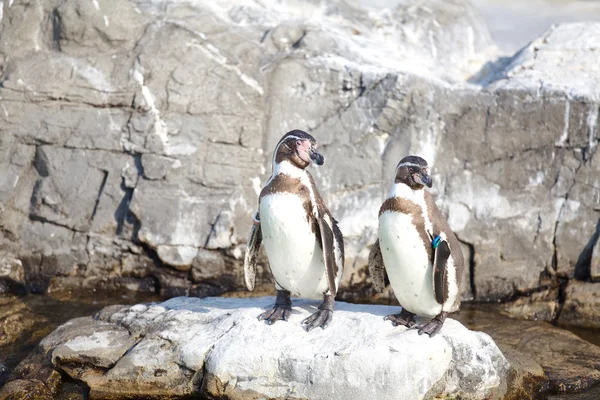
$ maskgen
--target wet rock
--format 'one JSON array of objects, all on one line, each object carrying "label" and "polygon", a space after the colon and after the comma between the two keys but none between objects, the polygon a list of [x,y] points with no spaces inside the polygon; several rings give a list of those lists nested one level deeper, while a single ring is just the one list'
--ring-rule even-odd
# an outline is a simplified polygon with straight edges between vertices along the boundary
[{"label": "wet rock", "polygon": [[[94,318],[79,318],[64,324],[42,341],[40,349],[50,357],[54,366],[89,385],[91,397],[128,398],[138,396],[182,396],[196,394],[237,398],[249,395],[279,398],[293,392],[301,397],[328,398],[333,391],[340,396],[346,393],[353,398],[397,398],[399,393],[409,400],[427,396],[460,396],[472,399],[499,398],[519,388],[511,377],[515,370],[486,334],[470,331],[454,320],[448,320],[439,336],[431,339],[384,322],[382,316],[398,309],[392,307],[357,305],[338,303],[333,322],[327,329],[306,333],[299,325],[300,321],[314,310],[312,302],[297,300],[290,320],[269,326],[256,320],[256,316],[264,309],[272,306],[273,297],[248,299],[205,298],[177,298],[161,303],[108,307]],[[531,370],[535,375],[535,368],[519,366],[518,371]]]},{"label": "wet rock", "polygon": [[31,399],[48,400],[53,400],[54,398],[52,394],[42,382],[35,380],[15,380],[8,383],[1,388],[0,389],[0,399],[5,400],[27,400]]},{"label": "wet rock", "polygon": [[548,386],[551,391],[562,392],[570,392],[586,389],[600,383],[600,366],[597,362],[600,358],[600,348],[580,338],[569,331],[555,327],[547,323],[542,322],[513,320],[507,317],[498,317],[491,313],[487,312],[480,307],[468,307],[458,318],[472,329],[483,330],[493,338],[501,349],[509,348],[520,353],[541,366],[548,380]]},{"label": "wet rock", "polygon": [[0,294],[7,293],[17,294],[25,291],[25,286],[26,286],[24,269],[21,261],[10,253],[6,251],[0,251]]},{"label": "wet rock", "polygon": [[590,283],[571,281],[565,289],[565,303],[559,318],[561,324],[592,328],[600,328],[600,283]]},{"label": "wet rock", "polygon": [[39,323],[44,322],[44,318],[32,312],[30,308],[16,297],[8,295],[0,295],[0,348],[12,344]]},{"label": "wet rock", "polygon": [[[62,378],[60,373],[52,366],[45,353],[37,348],[26,357],[18,365],[11,373],[9,377],[9,381],[5,386],[10,388],[9,384],[13,382],[35,382],[41,384],[45,390],[55,396],[60,389]],[[9,388],[9,392],[19,391],[20,386],[16,386],[17,390]]]},{"label": "wet rock", "polygon": [[556,289],[547,290],[540,292],[536,292],[518,299],[505,305],[504,309],[511,317],[516,318],[532,320],[548,321],[549,322],[556,320],[560,306],[559,301],[559,291],[557,287]]}]

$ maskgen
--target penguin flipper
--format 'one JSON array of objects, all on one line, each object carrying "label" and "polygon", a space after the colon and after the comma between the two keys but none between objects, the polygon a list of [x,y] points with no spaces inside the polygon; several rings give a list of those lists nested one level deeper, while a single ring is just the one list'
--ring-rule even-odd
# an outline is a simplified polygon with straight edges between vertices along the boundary
[{"label": "penguin flipper", "polygon": [[316,219],[319,227],[321,241],[321,245],[326,272],[328,280],[329,291],[332,296],[336,296],[336,286],[335,282],[336,274],[335,268],[334,243],[333,222],[331,217],[327,214],[323,214]]},{"label": "penguin flipper", "polygon": [[385,290],[385,268],[383,258],[379,244],[379,240],[377,240],[370,250],[368,261],[368,267],[372,282],[376,292],[381,293]]},{"label": "penguin flipper", "polygon": [[[262,241],[262,235],[260,223],[254,223],[247,242],[247,248],[244,260],[244,272],[245,284],[249,291],[253,291],[255,286],[256,270],[257,259]],[[258,211],[254,217],[254,221],[259,221]]]},{"label": "penguin flipper", "polygon": [[439,304],[444,304],[448,298],[448,288],[449,284],[448,281],[447,262],[451,253],[448,242],[444,239],[441,239],[434,251],[434,260],[433,264],[434,272],[433,276],[434,282],[434,292],[436,300]]}]

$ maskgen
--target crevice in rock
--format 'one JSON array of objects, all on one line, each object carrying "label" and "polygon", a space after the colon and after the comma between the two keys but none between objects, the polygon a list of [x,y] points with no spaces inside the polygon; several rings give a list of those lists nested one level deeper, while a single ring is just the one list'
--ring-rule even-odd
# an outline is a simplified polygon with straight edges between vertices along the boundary
[{"label": "crevice in rock", "polygon": [[307,35],[307,31],[305,30],[303,30],[301,37],[295,42],[293,43],[291,47],[294,49],[299,49],[303,40],[306,36]]},{"label": "crevice in rock", "polygon": [[[207,363],[210,357],[212,352],[219,341],[225,336],[234,328],[237,326],[237,322],[233,321],[232,325],[225,332],[215,339],[210,348],[206,351],[203,364],[201,369],[199,372],[201,371],[202,376],[200,380],[198,385],[200,393],[207,394],[208,392],[207,387],[208,381],[207,383],[206,379],[209,375],[207,368]],[[227,314],[223,317],[225,318],[229,317],[229,314]]]},{"label": "crevice in rock", "polygon": [[55,370],[57,370],[61,376],[61,381],[56,398],[72,398],[73,394],[74,396],[81,395],[84,400],[89,399],[90,388],[85,381],[74,378],[59,368]]},{"label": "crevice in rock", "polygon": [[566,300],[566,295],[565,291],[569,281],[567,278],[563,278],[559,277],[558,280],[559,284],[558,293],[558,297],[557,299],[558,305],[556,313],[552,321],[551,322],[555,324],[557,323],[564,308]]},{"label": "crevice in rock", "polygon": [[260,40],[261,45],[266,39],[268,35],[271,31],[271,29],[268,29],[264,31],[263,35]]},{"label": "crevice in rock", "polygon": [[102,180],[99,188],[98,193],[92,212],[90,219],[90,221],[93,221],[95,216],[97,212],[97,209],[105,187],[108,177],[109,173],[105,170],[100,170],[103,174]]},{"label": "crevice in rock", "polygon": [[[326,117],[319,123],[307,132],[311,133],[317,130],[323,125],[333,118],[337,117],[340,118],[344,112],[345,112],[357,101],[367,93],[373,91],[385,80],[389,78],[389,75],[387,75],[378,80],[370,87],[366,88],[362,82],[362,75],[361,73],[360,82],[360,90],[359,94],[355,97],[346,105],[336,110],[333,114]],[[321,144],[321,147],[325,147],[327,144]]]},{"label": "crevice in rock", "polygon": [[537,240],[539,236],[540,231],[542,226],[542,219],[540,214],[538,212],[537,221],[537,226],[535,235],[533,240],[534,244]]},{"label": "crevice in rock", "polygon": [[210,224],[210,229],[203,246],[205,248],[207,248],[210,240],[211,236],[216,233],[215,227],[219,220],[221,216],[222,211],[219,211],[213,223]]},{"label": "crevice in rock", "polygon": [[[548,150],[552,149],[555,147],[553,144],[549,144],[539,147],[530,147],[519,150],[513,153],[505,154],[504,155],[487,160],[482,160],[479,162],[471,162],[472,166],[489,165],[501,161],[512,160],[516,157],[525,155],[526,153],[533,152]],[[569,149],[571,148],[565,147],[560,147],[565,149]]]},{"label": "crevice in rock", "polygon": [[62,51],[61,40],[62,22],[62,18],[57,8],[52,9],[52,35],[53,41],[58,51]]},{"label": "crevice in rock", "polygon": [[556,242],[558,229],[561,219],[563,213],[571,192],[577,182],[576,178],[579,170],[583,165],[584,163],[582,160],[575,169],[573,177],[573,181],[569,187],[566,194],[564,198],[556,220],[553,232],[553,237],[552,246],[553,250],[552,263],[551,267],[552,269],[551,273],[555,276],[558,270],[558,254]]},{"label": "crevice in rock", "polygon": [[114,217],[117,222],[116,235],[120,235],[123,233],[123,229],[126,221],[133,227],[133,230],[131,239],[134,243],[141,226],[139,219],[137,219],[129,208],[135,189],[140,178],[143,174],[143,167],[140,154],[135,154],[133,157],[138,176],[133,188],[125,186],[125,178],[122,177],[120,188],[125,193],[114,214]]},{"label": "crevice in rock", "polygon": [[36,146],[33,164],[38,174],[42,177],[48,177],[49,175],[48,159],[44,151],[39,147],[41,146]]},{"label": "crevice in rock", "polygon": [[[116,109],[120,110],[129,109],[132,103],[121,102],[117,103],[107,101],[100,103],[95,103],[87,101],[84,98],[73,100],[67,97],[58,97],[51,93],[47,92],[35,92],[39,95],[47,96],[43,99],[37,98],[27,98],[25,102],[21,99],[2,99],[3,102],[24,103],[22,104],[30,103],[42,106],[51,107],[55,107],[63,105],[72,105],[76,107],[79,107],[83,105],[98,109]],[[90,90],[106,96],[132,95],[130,93],[124,92],[111,92],[102,90],[89,86],[80,86],[80,88]],[[6,90],[21,94],[28,93],[9,87],[4,87],[0,81],[0,87]]]},{"label": "crevice in rock", "polygon": [[30,214],[29,217],[31,221],[41,222],[60,227],[76,232],[83,233],[87,233],[87,231],[73,227],[53,221],[47,219],[38,215],[36,215]]},{"label": "crevice in rock", "polygon": [[475,278],[476,270],[475,253],[475,249],[474,245],[463,240],[459,239],[461,243],[467,246],[469,250],[469,254],[465,258],[466,265],[465,266],[469,268],[469,277],[470,283],[469,281],[470,288],[473,298],[473,299],[477,299],[477,291]]},{"label": "crevice in rock", "polygon": [[124,225],[130,212],[129,206],[133,196],[134,188],[130,188],[126,187],[124,182],[126,178],[122,178],[120,186],[121,190],[125,193],[114,214],[114,216],[117,222],[116,235],[121,235],[123,232]]}]

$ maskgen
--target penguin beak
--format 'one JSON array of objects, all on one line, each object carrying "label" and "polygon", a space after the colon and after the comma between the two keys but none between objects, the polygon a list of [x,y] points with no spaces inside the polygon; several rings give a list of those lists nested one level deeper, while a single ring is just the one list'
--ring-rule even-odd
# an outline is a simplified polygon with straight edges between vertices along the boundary
[{"label": "penguin beak", "polygon": [[432,187],[432,181],[430,175],[426,172],[422,172],[419,174],[414,174],[413,177],[414,181],[419,184],[426,186],[430,188]]},{"label": "penguin beak", "polygon": [[311,147],[309,151],[309,155],[310,159],[316,163],[318,165],[323,165],[324,161],[324,157],[319,153],[312,147]]}]

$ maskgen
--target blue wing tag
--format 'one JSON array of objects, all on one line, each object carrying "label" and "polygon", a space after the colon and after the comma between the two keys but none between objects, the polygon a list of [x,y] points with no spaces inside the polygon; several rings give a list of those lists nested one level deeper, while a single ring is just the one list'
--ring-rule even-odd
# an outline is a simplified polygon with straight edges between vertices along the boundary
[{"label": "blue wing tag", "polygon": [[433,239],[432,244],[433,249],[436,249],[439,245],[442,239],[440,235],[438,235]]}]

